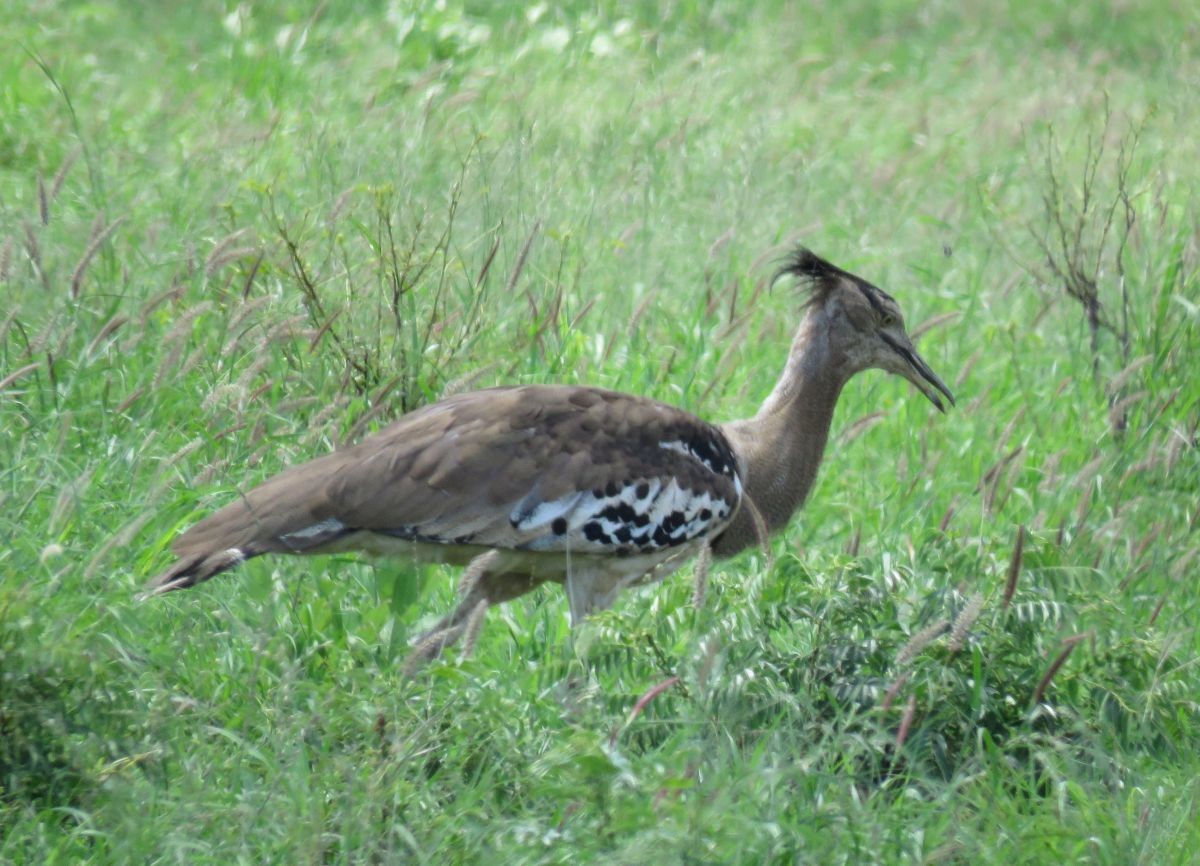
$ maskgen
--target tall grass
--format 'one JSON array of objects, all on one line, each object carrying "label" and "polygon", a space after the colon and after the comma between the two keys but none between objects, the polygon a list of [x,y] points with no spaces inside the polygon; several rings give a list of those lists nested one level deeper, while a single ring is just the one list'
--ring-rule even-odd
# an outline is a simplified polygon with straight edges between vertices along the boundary
[{"label": "tall grass", "polygon": [[[101,2],[0,12],[19,47],[0,58],[0,698],[0,860],[8,862],[1014,862],[1189,863],[1198,840],[1196,541],[1200,414],[1194,97],[1196,12],[1166,1],[1143,8],[824,4],[328,5],[145,7]],[[471,659],[449,659],[410,681],[399,670],[406,641],[454,603],[451,574],[428,567],[416,582],[354,557],[257,561],[194,592],[144,603],[135,598],[179,529],[290,462],[316,456],[444,394],[505,382],[580,381],[653,395],[719,420],[752,412],[778,374],[799,301],[769,279],[776,256],[798,239],[891,290],[923,335],[922,351],[962,398],[945,418],[896,380],[866,374],[846,389],[817,491],[773,548],[707,567],[699,610],[687,575],[635,594],[568,637],[562,595],[547,590],[491,612]],[[1113,328],[1088,314],[1089,285]]]}]

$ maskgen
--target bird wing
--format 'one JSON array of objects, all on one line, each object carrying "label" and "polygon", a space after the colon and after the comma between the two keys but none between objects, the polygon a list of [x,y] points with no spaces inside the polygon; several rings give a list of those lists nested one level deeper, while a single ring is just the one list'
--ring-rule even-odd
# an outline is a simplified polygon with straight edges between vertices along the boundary
[{"label": "bird wing", "polygon": [[458,395],[405,416],[353,447],[284,471],[181,535],[174,549],[182,556],[221,550],[315,552],[347,534],[363,530],[414,541],[539,551],[635,553],[672,547],[720,530],[732,519],[742,496],[735,455],[721,431],[686,412],[651,400],[594,388],[558,386],[523,386]]}]

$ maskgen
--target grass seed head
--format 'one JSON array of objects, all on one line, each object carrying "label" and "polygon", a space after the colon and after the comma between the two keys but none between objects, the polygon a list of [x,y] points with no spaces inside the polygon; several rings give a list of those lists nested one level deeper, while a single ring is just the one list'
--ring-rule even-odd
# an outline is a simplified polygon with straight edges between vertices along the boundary
[{"label": "grass seed head", "polygon": [[1010,605],[1016,590],[1022,564],[1025,532],[1023,526],[1018,526],[1012,554],[1010,559],[1002,602],[1002,607],[1006,608]]}]

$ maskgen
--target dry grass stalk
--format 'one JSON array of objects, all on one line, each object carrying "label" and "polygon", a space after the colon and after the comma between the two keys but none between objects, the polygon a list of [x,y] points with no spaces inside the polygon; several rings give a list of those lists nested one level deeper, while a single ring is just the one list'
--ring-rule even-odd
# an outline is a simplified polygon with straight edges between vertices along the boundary
[{"label": "dry grass stalk", "polygon": [[212,482],[226,470],[230,464],[230,460],[222,458],[208,463],[195,477],[195,484],[198,488],[204,486]]},{"label": "dry grass stalk", "polygon": [[1141,390],[1125,397],[1113,404],[1109,411],[1109,417],[1110,423],[1115,429],[1119,426],[1123,425],[1128,409],[1148,396],[1149,392],[1145,390]]},{"label": "dry grass stalk", "polygon": [[939,522],[938,528],[941,533],[946,533],[957,508],[957,501],[953,499],[943,516]]},{"label": "dry grass stalk", "polygon": [[184,312],[163,338],[163,342],[174,342],[182,340],[190,335],[197,318],[213,308],[213,303],[209,301],[203,301]]},{"label": "dry grass stalk", "polygon": [[241,296],[244,301],[249,294],[265,256],[265,251],[260,249],[256,257],[243,282]]},{"label": "dry grass stalk", "polygon": [[413,677],[430,661],[441,653],[445,647],[454,643],[465,629],[465,623],[439,630],[427,636],[413,647],[402,668],[402,677],[407,678]]},{"label": "dry grass stalk", "polygon": [[205,440],[199,437],[197,437],[187,443],[163,461],[160,465],[154,479],[157,482],[176,465],[192,454],[198,449],[205,444]]},{"label": "dry grass stalk", "polygon": [[1069,657],[1078,643],[1088,637],[1088,633],[1083,633],[1066,638],[1062,644],[1062,649],[1053,661],[1039,682],[1033,694],[1031,703],[1035,705],[1041,702],[1045,692],[1051,683],[1054,677]]},{"label": "dry grass stalk", "polygon": [[259,321],[252,322],[243,329],[243,326],[252,315],[271,303],[273,299],[271,296],[261,296],[252,300],[247,300],[238,305],[229,319],[225,329],[230,332],[242,331],[234,336],[227,345],[234,346],[248,333],[255,327],[262,327],[263,323]]},{"label": "dry grass stalk", "polygon": [[44,180],[40,172],[38,172],[36,179],[39,209],[39,216],[41,224],[44,226],[48,225],[50,217],[48,195]]},{"label": "dry grass stalk", "polygon": [[731,225],[713,241],[708,250],[707,255],[708,260],[715,258],[732,240],[735,236],[735,226]]},{"label": "dry grass stalk", "polygon": [[996,509],[998,496],[1003,482],[1009,482],[1005,487],[1006,493],[1005,500],[1001,500],[1000,505],[1007,499],[1007,491],[1011,490],[1012,476],[1023,467],[1023,462],[1013,462],[1024,453],[1024,446],[1019,446],[993,467],[985,477],[989,482],[984,495],[984,501],[985,509],[992,514]]},{"label": "dry grass stalk", "polygon": [[178,301],[186,291],[187,284],[181,282],[175,284],[170,288],[150,298],[142,307],[139,314],[140,324],[145,325],[156,310],[167,301]]},{"label": "dry grass stalk", "polygon": [[878,424],[886,417],[886,413],[882,411],[878,411],[866,415],[858,419],[852,423],[843,431],[841,439],[844,444],[848,444],[854,441],[870,429]]},{"label": "dry grass stalk", "polygon": [[480,381],[495,371],[499,365],[495,363],[491,363],[467,372],[447,382],[441,390],[441,399],[457,394],[467,392],[477,387]]},{"label": "dry grass stalk", "polygon": [[1167,528],[1166,524],[1160,522],[1155,524],[1144,534],[1135,547],[1130,557],[1130,561],[1136,563],[1144,554],[1149,547]]},{"label": "dry grass stalk", "polygon": [[283,319],[275,324],[259,343],[259,350],[267,349],[268,344],[291,341],[303,341],[307,343],[315,338],[315,330],[306,329],[301,326],[308,321],[308,317],[303,314],[297,314]]},{"label": "dry grass stalk", "polygon": [[114,410],[116,414],[121,414],[127,410],[139,399],[143,396],[145,389],[142,387],[138,387],[128,396],[121,403],[116,406]]},{"label": "dry grass stalk", "polygon": [[87,350],[89,356],[95,353],[100,344],[122,327],[129,322],[129,317],[119,314],[113,316],[100,330],[90,343]]},{"label": "dry grass stalk", "polygon": [[306,426],[310,432],[308,439],[313,440],[326,437],[325,425],[345,409],[348,399],[343,395],[339,395],[309,420]]},{"label": "dry grass stalk", "polygon": [[912,724],[915,714],[915,695],[909,697],[909,699],[904,710],[896,737],[895,747],[898,752],[901,749],[906,741],[911,729]]},{"label": "dry grass stalk", "polygon": [[328,218],[331,227],[340,219],[347,206],[353,198],[356,190],[352,187],[343,191],[337,198],[330,210]]},{"label": "dry grass stalk", "polygon": [[1167,393],[1165,397],[1159,400],[1151,416],[1144,425],[1148,428],[1154,426],[1165,413],[1168,408],[1176,401],[1183,389],[1183,386],[1177,386]]},{"label": "dry grass stalk", "polygon": [[1075,524],[1081,527],[1090,509],[1091,501],[1094,485],[1089,485],[1085,488],[1075,512]]},{"label": "dry grass stalk", "polygon": [[862,532],[861,527],[856,527],[854,534],[851,537],[847,544],[846,553],[851,558],[857,557],[861,546],[861,542]]},{"label": "dry grass stalk", "polygon": [[883,711],[889,710],[893,704],[900,691],[907,682],[910,675],[908,671],[903,671],[889,686],[880,705]]},{"label": "dry grass stalk", "polygon": [[1058,488],[1061,477],[1059,470],[1063,456],[1067,453],[1067,449],[1060,449],[1045,460],[1040,468],[1042,478],[1038,485],[1038,490]]},{"label": "dry grass stalk", "polygon": [[[678,684],[681,679],[677,676],[672,676],[647,690],[635,703],[625,723],[626,728],[633,723],[651,702],[672,686]],[[609,744],[614,747],[620,730],[615,727],[610,736]]]},{"label": "dry grass stalk", "polygon": [[1100,455],[1090,461],[1081,468],[1074,478],[1072,484],[1077,487],[1086,486],[1090,486],[1096,475],[1097,471],[1104,462],[1104,456]]},{"label": "dry grass stalk", "polygon": [[230,402],[236,402],[243,392],[236,383],[227,382],[216,386],[207,394],[201,403],[201,408],[207,412],[212,412],[219,407],[226,408]]},{"label": "dry grass stalk", "polygon": [[[506,285],[506,295],[511,295],[515,290],[517,283],[526,263],[533,244],[540,229],[541,221],[536,220],[522,248]],[[538,312],[535,307],[534,313]]]},{"label": "dry grass stalk", "polygon": [[1019,524],[1013,550],[1008,569],[1004,592],[1002,599],[1002,608],[1009,608],[1016,590],[1022,564],[1025,533],[1023,526]]},{"label": "dry grass stalk", "polygon": [[246,229],[239,229],[226,236],[216,243],[206,258],[204,268],[205,274],[210,277],[220,266],[224,262],[230,259],[222,258],[233,245],[248,233]]},{"label": "dry grass stalk", "polygon": [[[251,246],[244,246],[224,250],[218,255],[210,254],[205,263],[205,277],[210,278],[231,262],[246,259],[257,254],[261,262],[262,251],[258,248]],[[248,290],[243,285],[243,298]]]},{"label": "dry grass stalk", "polygon": [[1026,454],[1023,449],[1016,460],[1012,461],[1004,472],[1002,478],[997,480],[996,491],[1003,490],[1003,494],[996,504],[996,510],[1004,509],[1003,508],[1014,489],[1020,474],[1024,471]]},{"label": "dry grass stalk", "polygon": [[988,468],[982,476],[975,489],[977,493],[985,491],[989,486],[994,484],[995,480],[999,477],[1003,469],[1023,451],[1023,446],[1018,446]]},{"label": "dry grass stalk", "polygon": [[894,666],[899,667],[905,666],[915,658],[931,643],[943,634],[951,626],[948,620],[940,620],[916,632],[901,649],[895,658]]},{"label": "dry grass stalk", "polygon": [[579,325],[586,316],[592,309],[597,301],[595,297],[589,299],[574,317],[573,317],[568,326],[569,331],[577,330]]},{"label": "dry grass stalk", "polygon": [[335,343],[337,339],[336,335],[332,330],[334,322],[341,316],[345,308],[336,311],[325,320],[315,331],[311,336],[309,340],[309,349],[310,353],[314,353],[326,335],[334,333]]},{"label": "dry grass stalk", "polygon": [[955,619],[951,628],[951,633],[946,647],[950,653],[958,653],[965,644],[967,636],[971,627],[978,618],[983,608],[984,598],[982,594],[977,592],[973,594],[959,614]]},{"label": "dry grass stalk", "polygon": [[1025,410],[1021,409],[1012,417],[1002,432],[994,447],[994,451],[1001,451],[1006,447],[1017,425],[1024,418]]},{"label": "dry grass stalk", "polygon": [[276,412],[282,416],[293,414],[303,409],[320,401],[319,397],[315,395],[306,395],[281,401],[276,407]]},{"label": "dry grass stalk", "polygon": [[461,576],[457,588],[459,598],[466,598],[484,574],[500,561],[500,552],[494,549],[474,558],[468,565]]},{"label": "dry grass stalk", "polygon": [[47,527],[47,535],[52,537],[57,535],[69,511],[78,505],[80,495],[88,485],[95,472],[96,466],[87,469],[73,481],[64,486],[60,491],[56,499]]},{"label": "dry grass stalk", "polygon": [[701,611],[705,606],[708,578],[712,559],[711,548],[706,542],[700,549],[694,568],[693,608]]},{"label": "dry grass stalk", "polygon": [[95,576],[100,564],[105,562],[112,550],[116,548],[126,548],[145,525],[160,516],[156,509],[151,508],[146,510],[130,521],[98,548],[95,553],[84,568],[84,576],[89,579]]},{"label": "dry grass stalk", "polygon": [[491,268],[500,245],[500,236],[497,234],[494,238],[492,244],[476,277],[475,286],[482,286],[484,283]]},{"label": "dry grass stalk", "polygon": [[177,369],[182,358],[184,349],[184,342],[179,339],[171,343],[170,350],[160,363],[151,386],[156,390],[163,386],[172,372]]},{"label": "dry grass stalk", "polygon": [[630,319],[628,327],[628,332],[633,333],[657,297],[658,292],[656,288],[651,288],[642,298],[638,303]]},{"label": "dry grass stalk", "polygon": [[43,355],[50,350],[51,344],[59,333],[59,328],[63,318],[64,311],[60,309],[52,312],[46,321],[42,330],[31,337],[27,343],[25,356],[31,358]]},{"label": "dry grass stalk", "polygon": [[1153,626],[1160,614],[1170,594],[1168,591],[1161,596],[1148,620],[1148,626]]},{"label": "dry grass stalk", "polygon": [[462,642],[462,649],[461,654],[462,658],[468,658],[472,655],[488,611],[489,605],[487,599],[481,599],[471,611],[466,622]]},{"label": "dry grass stalk", "polygon": [[0,344],[4,344],[7,340],[10,331],[15,324],[22,335],[24,334],[24,328],[18,320],[17,315],[18,311],[15,306],[12,308],[0,323]]},{"label": "dry grass stalk", "polygon": [[198,366],[209,356],[209,350],[203,345],[198,345],[192,351],[184,360],[180,365],[176,373],[176,378],[185,376]]},{"label": "dry grass stalk", "polygon": [[34,227],[27,221],[24,225],[25,235],[25,246],[28,257],[45,291],[49,294],[50,288],[48,277],[43,268],[40,245]]},{"label": "dry grass stalk", "polygon": [[12,252],[14,244],[13,237],[10,235],[5,237],[3,244],[0,244],[0,282],[6,282],[9,278],[11,270]]},{"label": "dry grass stalk", "polygon": [[1110,395],[1118,395],[1134,375],[1154,359],[1152,354],[1146,354],[1134,360],[1112,378],[1108,384],[1106,389]]},{"label": "dry grass stalk", "polygon": [[70,288],[70,295],[74,300],[79,297],[84,276],[89,265],[101,247],[125,221],[125,217],[120,217],[101,230],[94,232],[91,240],[72,272]]},{"label": "dry grass stalk", "polygon": [[247,402],[251,384],[268,365],[271,361],[271,356],[265,352],[259,352],[253,362],[244,370],[235,383],[238,396],[238,410],[243,411]]},{"label": "dry grass stalk", "polygon": [[960,311],[948,311],[934,316],[925,320],[910,330],[909,334],[911,339],[915,341],[925,334],[943,325],[948,324],[960,318],[962,314]]},{"label": "dry grass stalk", "polygon": [[1176,560],[1169,570],[1170,577],[1175,580],[1180,580],[1188,569],[1193,559],[1195,559],[1200,552],[1200,548],[1196,547],[1192,547]]},{"label": "dry grass stalk", "polygon": [[25,376],[33,372],[43,366],[43,362],[39,361],[25,365],[11,373],[0,381],[0,393]]},{"label": "dry grass stalk", "polygon": [[979,360],[982,356],[983,350],[979,349],[970,355],[957,375],[954,382],[955,388],[961,388],[968,378]]},{"label": "dry grass stalk", "polygon": [[50,202],[54,202],[57,198],[68,174],[81,152],[80,148],[76,147],[66,157],[53,178],[50,186],[49,195]]}]

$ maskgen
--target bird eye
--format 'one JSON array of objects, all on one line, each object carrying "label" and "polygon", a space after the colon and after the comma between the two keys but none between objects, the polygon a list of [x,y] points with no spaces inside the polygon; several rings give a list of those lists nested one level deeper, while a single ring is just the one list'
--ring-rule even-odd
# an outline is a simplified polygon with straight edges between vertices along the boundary
[{"label": "bird eye", "polygon": [[895,324],[896,320],[895,316],[889,313],[884,313],[881,317],[880,322],[883,327],[889,327]]}]

